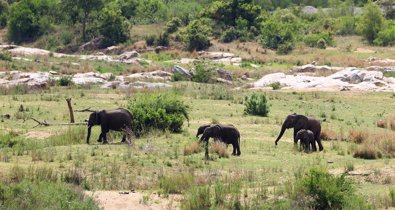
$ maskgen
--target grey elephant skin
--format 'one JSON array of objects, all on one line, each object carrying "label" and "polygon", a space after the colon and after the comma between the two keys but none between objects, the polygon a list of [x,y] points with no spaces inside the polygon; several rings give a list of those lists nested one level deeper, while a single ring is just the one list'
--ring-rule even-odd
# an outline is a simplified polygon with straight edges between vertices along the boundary
[{"label": "grey elephant skin", "polygon": [[232,144],[233,148],[232,156],[233,155],[235,155],[240,156],[241,152],[240,151],[240,132],[233,126],[229,125],[217,124],[213,124],[205,129],[200,139],[200,142],[204,141],[206,145],[205,146],[205,156],[207,160],[208,158],[208,144],[209,138],[217,138],[219,139],[226,144]]},{"label": "grey elephant skin", "polygon": [[106,135],[110,130],[125,132],[122,139],[122,143],[126,141],[127,133],[132,131],[132,115],[128,110],[124,109],[117,109],[115,110],[108,110],[96,111],[91,114],[88,121],[88,127],[87,144],[89,144],[90,137],[91,133],[91,128],[95,125],[101,125],[101,133],[98,140],[100,143],[103,139],[104,144],[108,143]]},{"label": "grey elephant skin", "polygon": [[[321,125],[319,121],[311,117],[307,117],[303,115],[293,114],[290,115],[288,115],[284,122],[283,122],[280,133],[275,142],[275,145],[277,145],[279,140],[280,140],[284,133],[286,129],[293,128],[294,128],[294,143],[296,143],[296,136],[297,132],[303,129],[311,130],[314,134],[314,139],[318,144],[320,152],[324,149],[320,139],[321,127]],[[315,150],[316,152],[316,148],[312,148]]]},{"label": "grey elephant skin", "polygon": [[[198,128],[196,136],[198,138],[202,133],[203,135],[204,130],[209,127],[213,125],[216,125],[214,124],[206,124],[202,125]],[[219,124],[217,125],[224,126],[231,126],[235,127],[231,124],[223,124],[225,125],[221,124]],[[216,137],[213,138],[217,139]]]},{"label": "grey elephant skin", "polygon": [[296,144],[299,139],[301,141],[300,146],[300,150],[303,148],[305,152],[309,152],[310,150],[310,145],[312,149],[316,151],[316,147],[315,143],[314,134],[311,130],[302,129],[298,131],[296,135]]}]

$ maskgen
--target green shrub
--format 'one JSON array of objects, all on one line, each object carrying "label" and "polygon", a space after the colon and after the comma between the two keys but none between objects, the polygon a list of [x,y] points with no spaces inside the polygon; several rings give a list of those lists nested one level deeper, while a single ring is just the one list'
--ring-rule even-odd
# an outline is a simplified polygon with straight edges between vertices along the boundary
[{"label": "green shrub", "polygon": [[129,26],[126,20],[122,15],[121,17],[121,12],[120,10],[116,10],[109,8],[104,8],[101,12],[101,16],[100,20],[99,29],[100,34],[104,37],[101,43],[102,47],[106,47],[114,45],[125,42],[128,39],[129,35]]},{"label": "green shrub", "polygon": [[269,85],[271,86],[273,90],[277,90],[281,88],[281,84],[279,82],[275,82]]},{"label": "green shrub", "polygon": [[189,25],[182,31],[180,31],[183,42],[187,49],[191,51],[196,50],[203,50],[208,48],[211,44],[209,38],[210,33],[211,29],[210,28],[207,24],[207,21],[199,19],[200,20],[195,20],[191,21]]},{"label": "green shrub", "polygon": [[25,180],[15,184],[0,184],[0,203],[2,208],[7,209],[78,209],[100,209],[95,203],[92,198],[88,198],[83,195],[82,190],[78,191],[74,188],[64,183],[54,183],[45,181],[35,182]]},{"label": "green shrub", "polygon": [[155,45],[160,46],[169,46],[170,41],[169,34],[166,32],[162,33],[161,33],[155,43]]},{"label": "green shrub", "polygon": [[7,24],[7,14],[9,6],[7,2],[8,1],[2,0],[0,0],[0,29],[4,28]]},{"label": "green shrub", "polygon": [[357,25],[357,27],[362,36],[370,43],[372,43],[376,39],[379,32],[383,28],[385,19],[384,18],[382,13],[380,9],[376,4],[371,1],[370,1],[364,6],[363,10],[363,14],[359,21]]},{"label": "green shrub", "polygon": [[182,23],[181,19],[177,17],[173,17],[168,23],[167,21],[166,28],[166,32],[169,33],[173,33],[177,31],[178,29],[182,24]]},{"label": "green shrub", "polygon": [[390,189],[390,195],[391,203],[392,207],[395,207],[395,188],[391,188],[393,189]]},{"label": "green shrub", "polygon": [[151,46],[155,45],[157,38],[155,35],[149,35],[145,37],[146,44],[149,46]]},{"label": "green shrub", "polygon": [[228,43],[233,41],[234,40],[238,39],[240,35],[239,31],[238,31],[234,28],[232,26],[232,28],[225,30],[221,35],[220,40],[225,43]]},{"label": "green shrub", "polygon": [[136,136],[140,136],[147,133],[152,130],[157,129],[164,131],[168,130],[172,132],[180,132],[182,128],[183,123],[185,119],[189,121],[188,113],[187,111],[188,107],[175,94],[167,93],[160,94],[142,94],[138,95],[128,102],[128,108],[131,112],[133,116],[132,130]]},{"label": "green shrub", "polygon": [[209,68],[201,63],[195,63],[195,70],[194,74],[192,78],[192,82],[193,81],[201,83],[209,83],[211,79],[212,74],[212,69]]},{"label": "green shrub", "polygon": [[338,18],[335,26],[336,30],[336,33],[339,35],[352,35],[356,33],[356,22],[355,17],[351,16],[343,16],[339,18]]},{"label": "green shrub", "polygon": [[10,53],[8,52],[0,52],[0,60],[7,61],[12,61],[12,57]]},{"label": "green shrub", "polygon": [[392,26],[390,27],[380,31],[377,36],[378,37],[374,40],[374,44],[382,46],[394,45],[395,43],[395,26]]},{"label": "green shrub", "polygon": [[162,22],[167,20],[169,13],[168,9],[164,1],[160,0],[141,0],[136,9],[138,15],[132,18],[136,23],[141,24],[146,24],[157,23]]},{"label": "green shrub", "polygon": [[316,34],[312,34],[306,35],[304,39],[304,43],[309,47],[313,47],[323,49],[327,48],[325,47],[327,46],[332,46],[334,45],[334,41],[332,36],[330,33],[324,32],[323,32]]},{"label": "green shrub", "polygon": [[297,180],[295,191],[293,197],[294,201],[305,206],[299,206],[302,208],[311,207],[314,209],[370,209],[366,202],[359,197],[355,193],[354,187],[350,181],[346,180],[345,175],[338,177],[330,174],[325,170],[318,168],[313,168],[305,175]]},{"label": "green shrub", "polygon": [[275,49],[275,50],[279,49],[279,54],[287,54],[291,51],[293,50],[296,35],[291,23],[284,23],[280,21],[272,19],[270,19],[262,23],[262,27],[261,40],[263,45],[268,48]]},{"label": "green shrub", "polygon": [[246,96],[244,101],[245,107],[244,112],[245,114],[263,116],[267,116],[269,112],[269,106],[267,102],[266,95],[264,94],[253,93],[252,95],[248,96]]},{"label": "green shrub", "polygon": [[62,76],[58,81],[58,85],[63,86],[71,86],[73,84],[72,77],[70,76]]}]

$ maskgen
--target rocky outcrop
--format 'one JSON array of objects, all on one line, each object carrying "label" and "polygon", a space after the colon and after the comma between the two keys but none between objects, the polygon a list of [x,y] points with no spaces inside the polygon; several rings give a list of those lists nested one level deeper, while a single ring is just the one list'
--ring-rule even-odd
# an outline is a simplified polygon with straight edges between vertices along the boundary
[{"label": "rocky outcrop", "polygon": [[7,88],[11,87],[24,85],[30,88],[31,89],[37,89],[46,88],[50,86],[51,79],[50,77],[50,73],[46,72],[31,72],[27,73],[16,71],[11,71],[13,72],[9,72],[1,74],[0,79],[0,86],[7,87]]},{"label": "rocky outcrop", "polygon": [[371,65],[384,66],[395,66],[395,60],[393,59],[385,59],[373,57],[369,57],[366,61],[367,62]]},{"label": "rocky outcrop", "polygon": [[176,65],[175,65],[172,70],[174,74],[179,74],[187,78],[192,78],[192,72],[189,70],[180,66]]},{"label": "rocky outcrop", "polygon": [[165,71],[159,70],[151,72],[145,72],[132,74],[125,77],[131,80],[146,80],[155,81],[153,80],[160,81],[166,81],[171,80],[171,78],[173,74]]},{"label": "rocky outcrop", "polygon": [[302,75],[287,75],[283,73],[277,73],[266,75],[259,80],[252,84],[252,88],[258,88],[267,87],[276,82],[280,83],[283,89],[308,90],[317,90],[330,91],[349,90],[372,91],[395,91],[395,78],[388,78],[384,77],[382,72],[378,71],[368,71],[364,69],[352,68],[347,68],[347,69],[340,71],[326,77],[318,77]]},{"label": "rocky outcrop", "polygon": [[318,66],[311,64],[306,64],[308,65],[298,66],[293,69],[297,72],[309,72],[324,71],[339,70],[338,66],[337,68],[336,66],[335,68],[324,65],[322,66]]},{"label": "rocky outcrop", "polygon": [[242,61],[242,58],[234,55],[233,53],[221,52],[209,52],[201,51],[203,52],[199,52],[200,58],[204,60],[209,60],[213,62],[222,64],[227,65],[240,65]]}]

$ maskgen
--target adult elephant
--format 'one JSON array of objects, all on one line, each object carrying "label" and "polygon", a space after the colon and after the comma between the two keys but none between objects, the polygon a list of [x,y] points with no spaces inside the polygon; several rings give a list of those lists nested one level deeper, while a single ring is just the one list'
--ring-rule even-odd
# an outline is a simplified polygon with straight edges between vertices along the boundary
[{"label": "adult elephant", "polygon": [[235,155],[240,156],[241,152],[240,151],[240,134],[238,130],[233,126],[229,125],[217,124],[213,124],[205,129],[201,138],[200,137],[200,142],[204,141],[205,143],[205,156],[207,160],[208,158],[208,144],[209,138],[217,138],[219,139],[226,144],[232,144],[233,148],[232,156],[233,155]]},{"label": "adult elephant", "polygon": [[294,136],[293,134],[294,139],[294,143],[298,143],[296,141],[296,136],[297,132],[303,129],[311,130],[314,134],[314,139],[318,144],[320,152],[321,150],[322,152],[323,148],[320,138],[321,129],[321,125],[319,121],[311,117],[307,117],[303,115],[299,115],[295,113],[295,114],[288,115],[284,122],[283,121],[282,127],[280,133],[275,142],[275,146],[276,145],[283,135],[286,129],[293,128],[294,128]]},{"label": "adult elephant", "polygon": [[310,130],[302,129],[298,131],[295,138],[296,138],[296,144],[299,139],[300,139],[300,150],[303,148],[305,152],[311,151],[310,150],[310,146],[315,152],[316,150],[315,140],[314,133]]},{"label": "adult elephant", "polygon": [[131,133],[132,127],[132,115],[128,110],[124,109],[118,109],[114,110],[108,110],[96,111],[91,114],[88,121],[88,125],[87,144],[89,144],[90,137],[91,133],[91,128],[95,125],[101,125],[101,133],[97,141],[100,142],[103,140],[103,144],[108,143],[106,135],[110,130],[119,131],[124,133],[122,140],[122,143],[126,141],[127,134]]}]

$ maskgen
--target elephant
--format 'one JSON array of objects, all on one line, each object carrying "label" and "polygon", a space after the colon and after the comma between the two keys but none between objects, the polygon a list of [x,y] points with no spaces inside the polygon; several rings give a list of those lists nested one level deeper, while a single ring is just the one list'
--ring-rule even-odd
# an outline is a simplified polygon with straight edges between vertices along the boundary
[{"label": "elephant", "polygon": [[132,116],[130,112],[125,109],[118,109],[114,110],[106,110],[96,111],[91,113],[88,121],[88,126],[87,143],[88,145],[91,133],[91,128],[95,125],[101,125],[101,133],[97,142],[101,142],[103,139],[103,144],[108,144],[106,134],[110,131],[108,130],[120,131],[124,133],[122,140],[122,143],[126,141],[127,134],[129,134],[132,130]]},{"label": "elephant", "polygon": [[[203,135],[204,130],[212,125],[215,125],[213,124],[203,124],[205,125],[201,125],[198,129],[196,136],[198,138],[202,133]],[[224,124],[228,126],[232,126],[234,127],[232,124]],[[216,139],[217,141],[217,137],[213,137]],[[219,124],[217,125],[221,125],[223,124]]]},{"label": "elephant", "polygon": [[306,152],[310,151],[310,144],[313,150],[316,150],[315,140],[314,137],[314,133],[310,130],[302,129],[298,131],[295,138],[296,138],[296,144],[299,139],[301,140],[300,147],[300,151],[302,148],[303,147],[305,151]]},{"label": "elephant", "polygon": [[232,156],[233,155],[235,155],[240,156],[241,152],[240,151],[240,134],[238,130],[234,126],[228,125],[218,124],[214,124],[205,129],[202,136],[201,137],[199,142],[205,141],[205,158],[208,159],[208,141],[210,137],[213,138],[217,137],[219,139],[226,144],[232,144],[233,148]]},{"label": "elephant", "polygon": [[[318,144],[320,152],[324,149],[320,139],[321,127],[321,125],[319,121],[311,117],[307,117],[303,115],[299,115],[295,113],[294,114],[288,115],[282,125],[282,127],[279,135],[275,141],[275,145],[276,145],[283,135],[286,129],[293,128],[294,128],[294,136],[293,134],[295,144],[297,143],[296,138],[296,133],[302,129],[306,129],[311,130],[314,134],[314,139]],[[312,148],[315,150],[316,152],[316,148]]]}]

